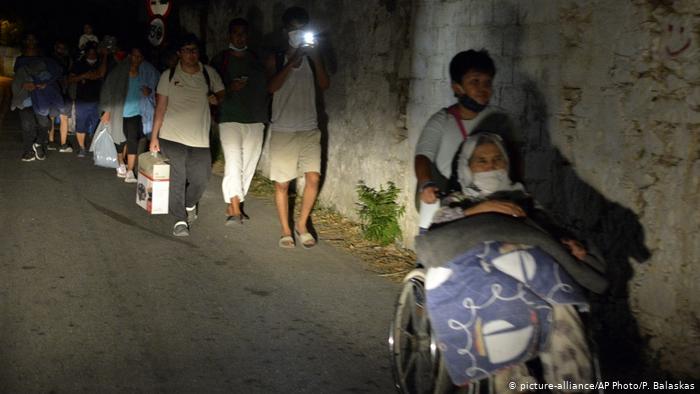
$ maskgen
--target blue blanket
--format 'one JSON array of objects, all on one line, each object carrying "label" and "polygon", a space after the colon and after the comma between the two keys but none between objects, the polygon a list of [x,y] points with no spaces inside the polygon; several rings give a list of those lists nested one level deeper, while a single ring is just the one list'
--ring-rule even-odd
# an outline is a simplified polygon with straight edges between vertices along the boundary
[{"label": "blue blanket", "polygon": [[581,288],[553,258],[538,248],[497,242],[483,242],[442,267],[429,269],[426,279],[427,306],[432,328],[436,336],[452,381],[457,385],[464,385],[470,381],[484,378],[498,370],[526,361],[535,357],[548,338],[551,320],[551,304],[570,304],[588,308]]}]

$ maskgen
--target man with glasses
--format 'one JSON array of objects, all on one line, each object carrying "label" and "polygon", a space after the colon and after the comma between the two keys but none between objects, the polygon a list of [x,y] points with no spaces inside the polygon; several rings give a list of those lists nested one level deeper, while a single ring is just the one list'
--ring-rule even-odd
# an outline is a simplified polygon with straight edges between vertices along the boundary
[{"label": "man with glasses", "polygon": [[218,73],[211,67],[203,65],[199,60],[199,40],[194,34],[187,34],[180,41],[178,47],[178,65],[162,74],[157,88],[156,109],[150,146],[150,152],[161,152],[169,159],[170,169],[169,211],[175,218],[173,236],[188,236],[191,223],[197,218],[197,205],[205,190],[211,173],[211,160],[209,138],[211,115],[209,105],[216,105],[224,98],[225,88]]}]

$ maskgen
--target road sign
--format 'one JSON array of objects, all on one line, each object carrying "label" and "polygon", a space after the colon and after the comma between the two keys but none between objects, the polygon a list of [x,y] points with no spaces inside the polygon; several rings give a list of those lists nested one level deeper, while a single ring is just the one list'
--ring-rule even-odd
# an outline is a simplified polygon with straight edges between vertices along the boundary
[{"label": "road sign", "polygon": [[149,16],[152,18],[156,16],[160,16],[164,18],[168,16],[172,8],[173,0],[146,0],[146,6]]},{"label": "road sign", "polygon": [[156,47],[161,45],[165,37],[165,24],[164,20],[160,17],[154,17],[149,24],[148,39],[151,44]]}]

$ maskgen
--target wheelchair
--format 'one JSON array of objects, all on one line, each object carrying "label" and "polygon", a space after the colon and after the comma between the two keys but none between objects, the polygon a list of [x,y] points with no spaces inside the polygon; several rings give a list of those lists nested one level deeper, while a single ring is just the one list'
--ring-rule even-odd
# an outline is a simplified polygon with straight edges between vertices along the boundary
[{"label": "wheelchair", "polygon": [[[419,265],[405,276],[395,304],[395,308],[388,338],[390,358],[395,388],[401,394],[444,394],[457,393],[462,394],[497,393],[496,375],[470,382],[467,386],[457,387],[452,383],[439,348],[437,339],[433,333],[427,311],[425,282],[426,278],[426,269]],[[592,334],[591,325],[585,323],[589,317],[587,313],[579,313],[584,322],[585,334],[591,356],[593,381],[597,382],[602,381],[595,342]],[[524,364],[530,377],[534,377],[537,382],[544,382],[542,375],[542,367],[537,357]],[[603,393],[602,389],[598,388],[596,392]]]},{"label": "wheelchair", "polygon": [[488,389],[491,380],[475,382],[468,387],[460,388],[453,385],[448,375],[439,351],[436,339],[431,330],[425,303],[425,269],[420,267],[412,270],[404,277],[402,286],[396,301],[394,316],[391,323],[388,341],[395,387],[398,392],[406,394],[476,394]]}]

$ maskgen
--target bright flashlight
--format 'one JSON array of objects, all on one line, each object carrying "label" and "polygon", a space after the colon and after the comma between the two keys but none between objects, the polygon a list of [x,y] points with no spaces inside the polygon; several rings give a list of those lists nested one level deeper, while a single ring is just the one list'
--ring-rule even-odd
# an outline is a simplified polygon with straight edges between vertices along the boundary
[{"label": "bright flashlight", "polygon": [[303,38],[304,45],[312,46],[315,45],[315,36],[313,32],[308,31],[304,33]]}]

